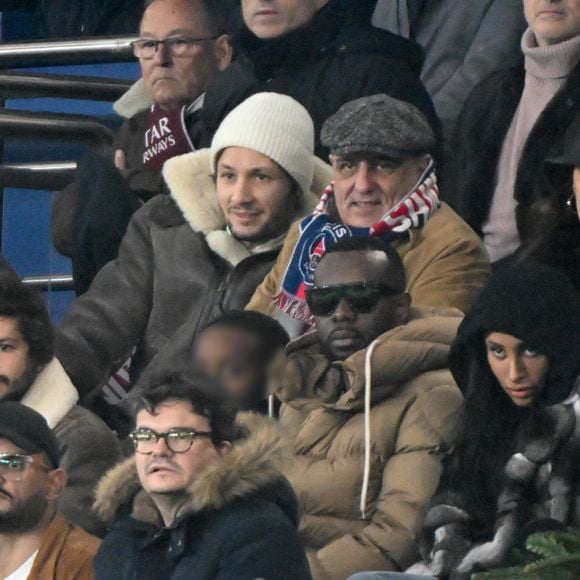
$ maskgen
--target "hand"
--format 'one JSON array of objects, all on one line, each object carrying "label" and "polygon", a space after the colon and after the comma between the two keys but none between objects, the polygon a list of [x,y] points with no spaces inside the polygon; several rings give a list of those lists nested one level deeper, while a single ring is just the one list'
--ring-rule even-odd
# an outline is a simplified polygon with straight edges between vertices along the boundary
[{"label": "hand", "polygon": [[504,557],[505,550],[501,543],[496,540],[484,543],[470,550],[457,567],[457,572],[462,573],[471,573],[475,567],[486,569],[499,565]]}]

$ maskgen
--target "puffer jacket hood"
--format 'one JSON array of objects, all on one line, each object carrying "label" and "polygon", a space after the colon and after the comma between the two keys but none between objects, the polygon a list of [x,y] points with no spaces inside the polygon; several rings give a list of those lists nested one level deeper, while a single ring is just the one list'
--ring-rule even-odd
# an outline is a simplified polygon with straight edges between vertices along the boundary
[{"label": "puffer jacket hood", "polygon": [[[293,524],[298,522],[298,511],[295,497],[280,471],[287,460],[286,452],[277,425],[268,419],[256,414],[244,413],[239,416],[238,421],[242,434],[241,438],[235,441],[231,451],[220,461],[207,468],[191,485],[188,491],[190,498],[177,515],[178,518],[188,514],[219,510],[236,500],[259,493],[267,493],[268,497],[277,503]],[[113,469],[102,479],[97,488],[94,509],[99,517],[106,522],[111,522],[129,509],[135,520],[152,525],[161,525],[162,521],[158,511],[148,494],[143,490],[136,470],[134,458],[130,458]]]},{"label": "puffer jacket hood", "polygon": [[547,356],[550,363],[550,373],[557,371],[558,381],[553,385],[556,391],[549,398],[550,405],[559,402],[568,396],[575,378],[580,372],[580,304],[576,293],[565,274],[546,265],[522,262],[501,268],[483,289],[478,298],[460,326],[450,354],[450,368],[460,388],[464,389],[469,382],[474,363],[480,365],[479,372],[490,372],[484,359],[484,342],[486,335],[492,332],[499,332],[514,336]]}]

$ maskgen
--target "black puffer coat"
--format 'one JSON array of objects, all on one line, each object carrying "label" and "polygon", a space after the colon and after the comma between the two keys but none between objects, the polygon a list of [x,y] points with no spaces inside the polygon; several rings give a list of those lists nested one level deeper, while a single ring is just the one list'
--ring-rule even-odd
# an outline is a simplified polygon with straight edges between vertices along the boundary
[{"label": "black puffer coat", "polygon": [[239,60],[217,76],[208,90],[202,112],[202,120],[206,129],[206,146],[227,113],[250,95],[264,91],[277,92],[291,96],[306,108],[314,121],[317,154],[326,161],[328,152],[320,145],[320,131],[324,121],[346,103],[357,98],[382,93],[413,103],[425,114],[439,135],[440,126],[430,98],[419,77],[423,61],[423,51],[418,44],[388,32],[368,26],[352,25],[346,21],[338,0],[332,0],[318,11],[306,26],[277,39],[261,40],[245,28],[235,39],[237,51],[241,54]]},{"label": "black puffer coat", "polygon": [[305,553],[298,543],[298,503],[289,483],[280,475],[279,468],[284,455],[275,424],[257,415],[249,414],[242,421],[249,434],[245,439],[234,442],[232,450],[219,462],[205,469],[189,487],[189,497],[171,527],[164,527],[157,509],[140,484],[132,458],[111,471],[98,487],[96,506],[98,514],[112,524],[94,560],[97,580],[242,580],[311,580]]}]

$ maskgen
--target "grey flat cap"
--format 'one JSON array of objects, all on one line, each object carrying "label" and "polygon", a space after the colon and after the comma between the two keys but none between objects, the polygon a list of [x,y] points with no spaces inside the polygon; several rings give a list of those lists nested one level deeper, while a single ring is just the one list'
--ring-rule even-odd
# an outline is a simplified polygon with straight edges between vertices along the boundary
[{"label": "grey flat cap", "polygon": [[395,99],[384,94],[380,94],[358,99],[345,104],[324,123],[321,134],[322,143],[334,154],[339,155],[361,152],[371,152],[392,157],[419,155],[430,152],[434,149],[436,140],[432,129],[423,114],[414,106],[406,102]]}]

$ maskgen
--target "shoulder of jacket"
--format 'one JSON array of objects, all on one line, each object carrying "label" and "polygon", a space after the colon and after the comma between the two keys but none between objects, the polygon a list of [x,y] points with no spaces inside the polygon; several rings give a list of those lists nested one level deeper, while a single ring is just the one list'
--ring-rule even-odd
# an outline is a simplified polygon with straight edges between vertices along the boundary
[{"label": "shoulder of jacket", "polygon": [[[381,29],[372,26],[354,25],[348,25],[341,30],[332,43],[326,50],[341,54],[368,52],[392,59],[418,72],[422,66],[424,58],[424,49],[414,41]],[[321,50],[325,53],[325,47]]]},{"label": "shoulder of jacket", "polygon": [[173,199],[168,194],[159,194],[143,205],[135,214],[135,218],[140,220],[162,228],[178,226],[186,223],[184,216]]}]

